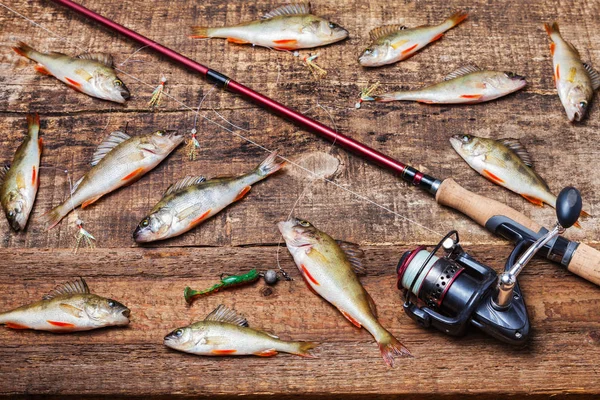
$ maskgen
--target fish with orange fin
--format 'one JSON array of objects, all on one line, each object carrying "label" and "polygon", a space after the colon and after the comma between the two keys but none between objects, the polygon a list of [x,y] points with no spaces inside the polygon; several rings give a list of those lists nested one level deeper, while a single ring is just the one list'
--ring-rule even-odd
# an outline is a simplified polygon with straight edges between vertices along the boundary
[{"label": "fish with orange fin", "polygon": [[64,333],[90,330],[112,326],[124,326],[129,324],[130,310],[122,304],[116,301],[90,293],[89,287],[83,278],[60,285],[44,296],[40,301],[11,310],[0,314],[0,323],[11,329],[26,329],[46,331],[57,333]]},{"label": "fish with orange fin", "polygon": [[293,218],[287,221],[278,223],[278,227],[295,262],[310,289],[315,292],[337,308],[343,316],[358,328],[363,327],[374,337],[378,344],[385,363],[389,366],[394,366],[394,358],[412,356],[407,348],[380,324],[377,318],[376,307],[374,301],[361,284],[356,274],[366,272],[360,260],[360,251],[355,244],[336,241],[306,221]]},{"label": "fish with orange fin", "polygon": [[459,24],[467,18],[467,13],[463,11],[459,11],[452,15],[442,23],[438,25],[430,26],[426,25],[413,28],[408,28],[398,25],[387,25],[376,28],[370,31],[369,35],[372,42],[367,49],[364,50],[358,60],[360,64],[365,67],[376,67],[390,64],[407,59],[426,46],[442,38],[445,32],[451,29]]},{"label": "fish with orange fin", "polygon": [[[550,190],[547,184],[533,169],[533,163],[530,155],[518,140],[510,138],[497,140],[469,135],[455,134],[450,139],[451,145],[460,156],[475,170],[487,179],[520,195],[535,205],[541,206],[545,203],[555,208],[556,204],[556,197]],[[589,216],[588,212],[582,211],[581,216]]]},{"label": "fish with orange fin", "polygon": [[519,90],[526,86],[525,78],[510,72],[504,72],[484,70],[474,66],[465,66],[451,73],[442,82],[419,89],[387,93],[363,98],[363,101],[387,102],[396,101],[413,101],[430,104],[470,104],[486,102],[509,94]]},{"label": "fish with orange fin", "polygon": [[551,40],[550,47],[553,62],[554,80],[559,96],[567,114],[569,121],[581,121],[586,114],[594,93],[600,86],[600,74],[595,70],[589,64],[583,63],[577,50],[572,44],[564,40],[561,36],[558,25],[555,21],[552,25],[546,24],[544,26]]},{"label": "fish with orange fin", "polygon": [[282,50],[292,50],[319,47],[340,41],[348,37],[348,31],[336,24],[311,14],[309,3],[301,3],[297,4],[288,4],[275,9],[267,14],[260,20],[242,23],[234,26],[218,27],[192,27],[192,33],[191,38],[223,38],[230,42],[240,44],[250,44]]},{"label": "fish with orange fin", "polygon": [[39,133],[40,118],[38,114],[27,115],[28,127],[28,134],[15,153],[11,166],[0,167],[0,200],[7,219],[13,230],[18,231],[24,230],[26,226],[35,201],[39,184],[39,166],[43,145]]},{"label": "fish with orange fin", "polygon": [[84,93],[90,96],[119,103],[123,103],[130,98],[130,92],[122,81],[118,78],[114,69],[112,56],[104,53],[86,53],[73,57],[58,52],[42,53],[37,51],[23,42],[19,42],[13,49],[16,53],[36,62],[35,70],[45,75],[51,75],[77,91]]},{"label": "fish with orange fin", "polygon": [[183,142],[184,136],[172,131],[159,130],[153,133],[131,137],[125,133],[118,131],[111,133],[98,147],[91,162],[92,168],[80,179],[73,185],[69,198],[44,216],[50,229],[57,225],[69,212],[80,205],[84,208],[95,202],[105,195],[123,186],[132,184],[158,165],[162,161],[178,146]]},{"label": "fish with orange fin", "polygon": [[163,197],[140,223],[133,234],[134,240],[139,243],[161,240],[180,235],[190,230],[216,214],[231,204],[242,199],[250,190],[252,185],[266,178],[279,170],[284,166],[286,162],[277,162],[277,152],[272,152],[263,162],[250,172],[236,177],[220,177],[207,180],[203,177],[186,177],[173,184],[168,188]]},{"label": "fish with orange fin", "polygon": [[310,351],[318,345],[314,342],[292,341],[285,341],[272,334],[250,328],[246,319],[233,310],[229,309],[223,305],[219,306],[207,316],[204,321],[194,323],[170,332],[164,339],[165,345],[176,350],[188,353],[205,356],[234,356],[253,355],[263,357],[270,357],[282,352],[305,357],[314,358]]}]

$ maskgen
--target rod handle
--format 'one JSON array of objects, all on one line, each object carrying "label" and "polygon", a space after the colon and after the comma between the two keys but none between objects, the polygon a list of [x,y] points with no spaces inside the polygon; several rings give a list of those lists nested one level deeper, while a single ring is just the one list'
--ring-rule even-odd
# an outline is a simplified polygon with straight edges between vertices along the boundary
[{"label": "rod handle", "polygon": [[600,251],[597,250],[583,243],[580,243],[573,254],[567,269],[571,272],[597,285],[600,285]]},{"label": "rod handle", "polygon": [[483,227],[485,227],[488,220],[495,216],[505,216],[533,231],[538,232],[542,227],[521,213],[506,205],[497,201],[474,193],[464,188],[450,178],[443,181],[440,185],[436,193],[436,203],[450,207],[466,215]]},{"label": "rod handle", "polygon": [[[521,213],[506,205],[499,202],[474,193],[462,187],[452,179],[446,179],[440,185],[436,194],[436,203],[450,207],[466,215],[482,226],[485,227],[488,220],[495,216],[505,216],[535,232],[539,232],[541,226]],[[572,256],[567,269],[571,272],[597,285],[600,285],[600,251],[597,250],[583,243],[579,243]]]}]

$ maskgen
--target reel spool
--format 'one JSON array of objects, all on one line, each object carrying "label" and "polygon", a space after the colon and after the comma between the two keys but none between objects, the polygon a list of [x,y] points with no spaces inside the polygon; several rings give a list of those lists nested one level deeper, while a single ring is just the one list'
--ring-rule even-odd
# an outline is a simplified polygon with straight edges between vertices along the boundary
[{"label": "reel spool", "polygon": [[[575,223],[581,211],[581,198],[577,189],[569,187],[562,190],[557,199],[557,223],[554,229],[535,240],[524,236],[516,245],[506,262],[504,272],[499,275],[491,268],[479,262],[463,250],[459,243],[459,234],[455,231],[449,232],[431,252],[420,246],[413,250],[404,253],[397,266],[398,279],[397,288],[404,291],[405,302],[403,306],[404,310],[411,318],[424,327],[433,327],[450,335],[464,335],[471,324],[475,326],[486,333],[504,342],[515,345],[522,345],[528,340],[530,327],[527,311],[517,278],[524,267],[537,252]],[[441,247],[446,253],[442,256],[435,255]]]}]

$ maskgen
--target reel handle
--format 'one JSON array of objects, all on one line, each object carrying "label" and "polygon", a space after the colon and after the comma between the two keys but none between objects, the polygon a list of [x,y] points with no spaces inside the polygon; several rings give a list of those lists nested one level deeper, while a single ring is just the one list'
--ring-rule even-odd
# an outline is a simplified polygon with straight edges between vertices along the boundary
[{"label": "reel handle", "polygon": [[[504,216],[534,232],[539,232],[543,227],[521,213],[506,205],[499,202],[474,193],[464,188],[457,183],[451,177],[441,183],[436,194],[436,203],[450,207],[466,215],[485,228],[490,219],[496,216]],[[600,286],[600,251],[580,242],[573,252],[572,257],[567,267],[569,271],[595,284]]]}]

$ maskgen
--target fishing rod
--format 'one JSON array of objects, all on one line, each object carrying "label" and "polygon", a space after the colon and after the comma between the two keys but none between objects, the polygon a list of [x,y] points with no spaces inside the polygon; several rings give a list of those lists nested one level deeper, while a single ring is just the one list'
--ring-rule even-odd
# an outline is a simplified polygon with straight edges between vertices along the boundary
[{"label": "fishing rod", "polygon": [[[86,8],[70,0],[49,0],[55,3],[62,5],[103,26],[155,51],[170,60],[202,75],[210,82],[253,102],[263,108],[289,120],[301,127],[316,134],[365,159],[391,171],[406,181],[432,194],[438,204],[450,207],[466,215],[489,231],[515,243],[526,241],[536,242],[547,234],[548,230],[517,211],[497,201],[475,194],[462,187],[451,178],[440,180],[425,174],[368,146],[340,133],[253,90],[220,73]],[[549,260],[560,263],[570,271],[600,286],[600,252],[585,244],[569,240],[561,236],[556,236],[542,246],[538,254],[545,256]]]}]

